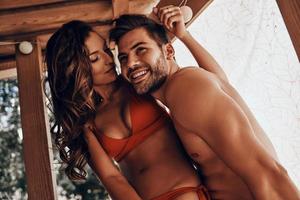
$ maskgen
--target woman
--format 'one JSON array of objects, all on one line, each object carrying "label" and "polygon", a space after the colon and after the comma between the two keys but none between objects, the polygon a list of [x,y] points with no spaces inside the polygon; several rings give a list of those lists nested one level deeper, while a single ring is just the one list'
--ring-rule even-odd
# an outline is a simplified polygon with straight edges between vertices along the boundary
[{"label": "woman", "polygon": [[[65,171],[69,178],[75,180],[84,179],[86,174],[84,167],[87,161],[99,177],[113,199],[174,199],[178,200],[189,199],[209,199],[206,190],[202,185],[189,159],[186,157],[167,114],[151,97],[140,97],[135,94],[130,86],[123,81],[116,73],[112,56],[103,38],[94,31],[85,23],[78,21],[72,21],[62,26],[49,40],[46,49],[46,59],[48,70],[48,80],[51,92],[52,103],[55,123],[50,131],[57,136],[55,142],[59,149],[61,158],[66,164]],[[123,176],[109,158],[113,157],[118,163]],[[183,20],[181,14],[177,12],[178,18],[172,22],[176,23],[176,20]],[[170,24],[170,20],[165,20],[165,25]],[[164,19],[173,17],[166,15]]]}]

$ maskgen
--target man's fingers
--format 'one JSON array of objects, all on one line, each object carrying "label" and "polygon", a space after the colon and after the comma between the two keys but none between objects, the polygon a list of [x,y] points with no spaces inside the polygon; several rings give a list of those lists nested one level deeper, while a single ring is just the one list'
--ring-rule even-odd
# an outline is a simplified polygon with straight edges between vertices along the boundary
[{"label": "man's fingers", "polygon": [[172,5],[168,6],[166,6],[158,9],[158,17],[161,21],[162,23],[164,20],[164,15],[165,15],[170,12],[173,12],[175,10],[180,10],[179,7],[176,7]]},{"label": "man's fingers", "polygon": [[162,10],[160,17],[160,21],[164,24],[167,24],[168,19],[173,16],[177,15],[181,15],[181,12],[179,8],[177,7],[173,7],[166,9]]},{"label": "man's fingers", "polygon": [[158,17],[159,19],[160,17],[161,16],[163,11],[166,12],[167,9],[172,7],[172,5],[167,5],[169,6],[160,7],[162,8],[157,8],[157,13],[156,13]]}]

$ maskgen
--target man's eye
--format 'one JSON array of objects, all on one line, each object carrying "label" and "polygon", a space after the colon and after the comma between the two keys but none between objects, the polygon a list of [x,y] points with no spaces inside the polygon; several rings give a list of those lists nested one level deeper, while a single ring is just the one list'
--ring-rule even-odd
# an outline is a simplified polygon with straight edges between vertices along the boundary
[{"label": "man's eye", "polygon": [[122,65],[122,63],[126,63],[127,61],[127,57],[123,56],[121,57],[119,57],[119,61]]},{"label": "man's eye", "polygon": [[98,55],[91,55],[89,58],[92,63],[97,62],[100,58],[100,56]]},{"label": "man's eye", "polygon": [[140,53],[147,51],[146,50],[146,48],[140,47],[138,49],[137,47],[137,52]]}]

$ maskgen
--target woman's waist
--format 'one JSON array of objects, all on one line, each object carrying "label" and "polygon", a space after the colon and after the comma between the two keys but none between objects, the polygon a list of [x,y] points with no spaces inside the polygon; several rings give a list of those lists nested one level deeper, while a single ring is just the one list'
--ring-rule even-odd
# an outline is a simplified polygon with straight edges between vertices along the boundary
[{"label": "woman's waist", "polygon": [[124,172],[124,174],[128,180],[142,197],[144,199],[150,199],[154,197],[164,193],[178,188],[185,187],[198,187],[201,183],[200,179],[197,175],[196,171],[192,168],[180,165],[161,165],[159,164],[154,166],[145,166],[141,168],[135,169],[137,170],[132,170],[128,173]]}]

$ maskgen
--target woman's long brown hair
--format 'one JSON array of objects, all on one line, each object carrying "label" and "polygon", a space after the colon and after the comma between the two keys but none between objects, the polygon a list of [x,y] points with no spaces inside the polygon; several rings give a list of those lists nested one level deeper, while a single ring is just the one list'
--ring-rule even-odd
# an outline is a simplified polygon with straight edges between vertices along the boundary
[{"label": "woman's long brown hair", "polygon": [[84,139],[83,132],[83,128],[87,121],[93,119],[95,115],[97,103],[100,97],[93,91],[93,85],[91,67],[88,55],[88,51],[84,43],[92,29],[88,24],[80,21],[72,21],[63,25],[59,30],[55,32],[49,40],[46,47],[46,54],[45,59],[47,67],[47,74],[45,81],[49,83],[50,91],[51,95],[50,100],[51,110],[54,116],[54,122],[50,130],[55,137],[55,143],[59,151],[60,157],[66,166],[65,171],[68,177],[72,180],[78,180],[85,179],[87,173],[84,168],[88,160],[89,156],[87,145]]}]

